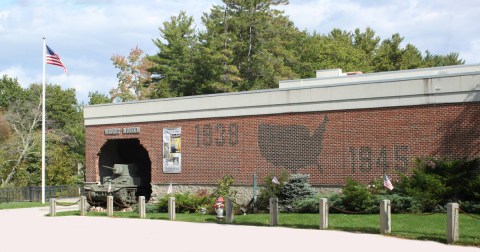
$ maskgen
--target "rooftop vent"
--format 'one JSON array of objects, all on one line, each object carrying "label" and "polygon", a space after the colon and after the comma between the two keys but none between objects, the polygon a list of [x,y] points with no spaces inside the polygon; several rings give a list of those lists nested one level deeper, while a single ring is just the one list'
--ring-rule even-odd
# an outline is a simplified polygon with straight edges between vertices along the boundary
[{"label": "rooftop vent", "polygon": [[316,78],[327,78],[332,77],[349,76],[361,74],[364,74],[360,71],[350,72],[343,73],[342,70],[343,69],[337,68],[333,69],[319,70],[316,71]]}]

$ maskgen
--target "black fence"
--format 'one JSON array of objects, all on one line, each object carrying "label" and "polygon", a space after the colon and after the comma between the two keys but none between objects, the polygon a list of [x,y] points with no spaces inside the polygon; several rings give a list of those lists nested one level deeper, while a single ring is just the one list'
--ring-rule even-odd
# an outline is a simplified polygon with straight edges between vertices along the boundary
[{"label": "black fence", "polygon": [[[4,188],[0,188],[0,203],[15,202],[41,202],[42,198],[42,188],[39,186],[28,186],[26,187]],[[75,185],[68,185],[64,186],[45,186],[45,200],[47,201],[51,198],[77,197],[84,194],[83,186]]]}]

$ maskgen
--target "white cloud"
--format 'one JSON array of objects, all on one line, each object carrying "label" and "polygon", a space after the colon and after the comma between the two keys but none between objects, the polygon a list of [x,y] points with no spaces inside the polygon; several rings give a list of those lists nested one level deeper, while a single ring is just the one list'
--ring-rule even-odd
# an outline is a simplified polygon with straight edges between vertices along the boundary
[{"label": "white cloud", "polygon": [[26,69],[20,66],[16,65],[4,69],[0,69],[0,76],[6,75],[10,78],[16,78],[18,82],[21,86],[25,88],[29,86],[30,84],[35,83],[40,83],[41,81],[41,77],[39,78],[33,77],[27,73]]},{"label": "white cloud", "polygon": [[[166,0],[144,1],[114,0],[25,0],[0,3],[0,36],[2,43],[0,50],[0,73],[6,73],[11,77],[17,77],[23,86],[41,81],[42,59],[42,37],[46,35],[49,46],[59,54],[72,75],[66,77],[59,68],[47,66],[47,81],[69,88],[76,88],[78,100],[85,101],[89,91],[97,90],[104,93],[115,86],[117,70],[113,66],[110,59],[113,54],[127,55],[131,49],[138,45],[146,54],[155,54],[157,49],[151,40],[160,37],[158,29],[163,23],[183,10],[194,18],[198,29],[202,28],[201,17],[204,12],[208,12],[213,5],[221,4],[221,0]],[[306,29],[311,32],[328,33],[334,28],[351,31],[357,28],[364,29],[369,26],[383,39],[389,38],[395,32],[405,37],[404,44],[411,43],[423,52],[428,49],[435,54],[445,54],[451,52],[459,52],[461,57],[469,64],[480,63],[480,26],[475,24],[480,8],[480,3],[467,0],[445,1],[393,0],[389,1],[349,0],[294,0],[287,6],[281,7],[300,30]]]},{"label": "white cloud", "polygon": [[0,11],[0,32],[1,32],[5,30],[4,24],[3,24],[8,17],[9,13],[9,11]]},{"label": "white cloud", "polygon": [[471,42],[480,39],[480,26],[475,24],[480,8],[479,3],[466,0],[450,1],[418,1],[412,0],[408,1],[402,0],[383,1],[317,0],[291,1],[291,4],[284,8],[286,13],[300,29],[306,29],[311,32],[315,31],[322,34],[328,33],[335,27],[343,30],[352,31],[356,28],[363,30],[367,27],[371,28],[383,39],[389,38],[392,34],[397,33],[404,37],[404,45],[411,43],[423,52],[427,50],[435,54],[446,54],[452,52],[460,52],[460,57],[465,59],[469,64],[480,63],[478,59],[468,53],[473,50],[467,49],[473,46]]},{"label": "white cloud", "polygon": [[115,76],[111,77],[98,76],[79,74],[72,74],[68,75],[62,74],[57,74],[48,76],[48,83],[54,83],[61,86],[64,89],[72,88],[76,90],[77,98],[78,102],[88,104],[88,93],[91,92],[98,91],[104,94],[108,94],[108,92],[114,84],[116,80]]},{"label": "white cloud", "polygon": [[460,51],[461,56],[462,55],[466,55],[467,56],[463,58],[469,63],[480,63],[480,38],[470,42],[468,47],[469,48],[464,51]]}]

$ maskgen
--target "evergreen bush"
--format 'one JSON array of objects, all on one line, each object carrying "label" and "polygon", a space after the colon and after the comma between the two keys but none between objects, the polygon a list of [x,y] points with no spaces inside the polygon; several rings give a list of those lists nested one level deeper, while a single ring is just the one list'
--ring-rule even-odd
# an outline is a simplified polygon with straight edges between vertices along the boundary
[{"label": "evergreen bush", "polygon": [[[374,213],[378,211],[379,198],[374,195],[369,189],[369,186],[360,183],[356,181],[351,178],[346,178],[346,184],[341,194],[335,195],[330,198],[331,205],[337,208],[351,212],[368,213]],[[371,187],[376,191],[377,185]],[[338,211],[334,209],[333,212]]]},{"label": "evergreen bush", "polygon": [[[467,202],[464,207],[473,206],[480,203],[480,159],[476,159],[468,161],[463,159],[457,160],[434,159],[430,158],[426,159],[416,159],[415,166],[412,171],[413,173],[411,177],[402,176],[402,180],[398,187],[399,192],[404,195],[412,197],[414,201],[420,203],[420,210],[428,212],[435,211],[443,211],[447,203],[452,202]],[[471,207],[472,211],[477,208]]]},{"label": "evergreen bush", "polygon": [[297,210],[293,203],[296,201],[300,201],[309,198],[313,198],[316,194],[316,190],[308,183],[309,175],[307,174],[292,174],[289,179],[287,183],[280,189],[278,195],[280,208],[281,211],[292,212],[297,212]]},{"label": "evergreen bush", "polygon": [[307,197],[296,199],[292,202],[293,209],[298,213],[319,213],[319,204],[320,198],[317,196],[311,196]]}]

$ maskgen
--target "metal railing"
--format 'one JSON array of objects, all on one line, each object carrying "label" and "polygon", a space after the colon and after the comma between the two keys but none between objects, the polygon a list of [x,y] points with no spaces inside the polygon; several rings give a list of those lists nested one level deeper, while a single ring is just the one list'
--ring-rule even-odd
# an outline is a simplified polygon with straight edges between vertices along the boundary
[{"label": "metal railing", "polygon": [[[43,189],[39,186],[25,186],[27,187],[0,188],[0,203],[17,202],[40,202],[42,196],[41,194]],[[77,197],[84,194],[83,186],[75,185],[66,185],[62,186],[45,186],[45,198],[47,201],[51,198]]]}]

